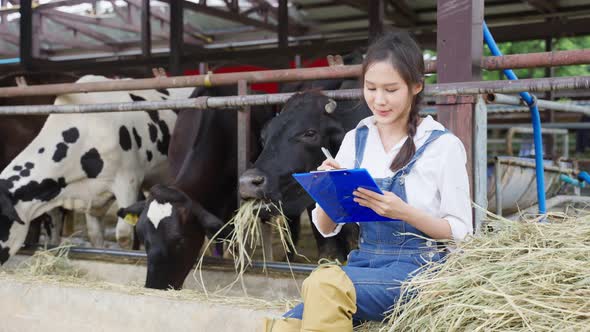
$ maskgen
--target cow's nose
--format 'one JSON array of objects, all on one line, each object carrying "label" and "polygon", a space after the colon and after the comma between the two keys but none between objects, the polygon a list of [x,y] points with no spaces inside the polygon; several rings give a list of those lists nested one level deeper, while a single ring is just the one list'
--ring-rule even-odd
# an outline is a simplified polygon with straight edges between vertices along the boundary
[{"label": "cow's nose", "polygon": [[250,169],[243,173],[239,180],[239,186],[240,196],[244,199],[259,198],[257,199],[263,198],[264,193],[264,189],[267,183],[266,176],[259,171],[255,169]]},{"label": "cow's nose", "polygon": [[261,176],[255,176],[257,177],[252,177],[250,181],[252,185],[256,186],[260,186],[264,184],[265,180],[265,177]]}]

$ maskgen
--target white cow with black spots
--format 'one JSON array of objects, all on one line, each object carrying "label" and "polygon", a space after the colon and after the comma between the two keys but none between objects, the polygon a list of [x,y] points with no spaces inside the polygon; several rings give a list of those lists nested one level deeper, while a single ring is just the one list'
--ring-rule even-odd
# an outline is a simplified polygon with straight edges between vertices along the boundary
[{"label": "white cow with black spots", "polygon": [[[155,112],[133,112],[78,114],[54,114],[49,116],[42,130],[29,146],[16,157],[0,174],[0,264],[4,262],[20,248],[25,238],[31,220],[57,207],[86,212],[89,236],[93,245],[103,246],[103,229],[98,219],[115,199],[121,208],[136,203],[142,184],[147,187],[163,180],[167,173],[167,149],[177,114],[169,109]],[[79,93],[59,96],[54,104],[89,104],[111,102],[128,102],[141,100],[154,101],[189,98],[193,88],[164,90],[147,90],[124,92]],[[133,237],[133,228],[119,217],[116,229],[117,241],[121,247],[129,247]],[[92,82],[109,80],[101,76],[85,76],[77,82]]]}]

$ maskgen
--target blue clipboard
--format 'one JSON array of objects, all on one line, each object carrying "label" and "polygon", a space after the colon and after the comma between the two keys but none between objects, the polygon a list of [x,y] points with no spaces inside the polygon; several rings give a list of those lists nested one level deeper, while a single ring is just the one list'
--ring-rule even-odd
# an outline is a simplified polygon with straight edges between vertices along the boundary
[{"label": "blue clipboard", "polygon": [[393,221],[393,219],[387,218],[379,215],[369,208],[364,207],[353,201],[353,191],[360,187],[382,194],[383,193],[365,168],[358,168],[356,169],[348,169],[291,174],[295,179],[319,205],[333,221],[337,223],[358,222],[385,221]]}]

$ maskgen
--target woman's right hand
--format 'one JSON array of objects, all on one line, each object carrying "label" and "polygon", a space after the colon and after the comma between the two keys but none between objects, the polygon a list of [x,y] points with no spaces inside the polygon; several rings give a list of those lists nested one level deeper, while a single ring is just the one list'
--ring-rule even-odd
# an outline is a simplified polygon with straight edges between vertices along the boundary
[{"label": "woman's right hand", "polygon": [[317,168],[317,170],[322,171],[326,171],[331,170],[338,169],[342,168],[338,162],[334,159],[329,158],[329,159],[324,160],[321,165]]}]

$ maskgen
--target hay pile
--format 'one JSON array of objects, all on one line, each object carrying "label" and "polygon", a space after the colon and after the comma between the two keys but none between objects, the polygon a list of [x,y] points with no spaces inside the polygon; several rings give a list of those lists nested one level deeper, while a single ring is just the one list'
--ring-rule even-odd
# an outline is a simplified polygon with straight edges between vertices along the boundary
[{"label": "hay pile", "polygon": [[128,284],[119,284],[97,280],[88,275],[87,271],[80,268],[67,257],[71,245],[65,245],[56,248],[37,251],[13,269],[0,271],[0,282],[8,281],[33,284],[54,285],[65,287],[115,291],[124,294],[154,296],[174,300],[207,302],[211,304],[226,305],[258,310],[273,310],[281,312],[287,311],[297,303],[292,299],[279,298],[272,301],[253,297],[247,297],[225,296],[217,294],[206,294],[202,292],[190,289],[176,290],[161,290],[146,288],[141,284],[136,283]]},{"label": "hay pile", "polygon": [[41,278],[47,276],[53,276],[79,278],[86,275],[86,271],[74,266],[69,259],[68,255],[71,245],[64,245],[52,249],[36,251],[33,255],[21,263],[14,272],[21,275],[37,277]]},{"label": "hay pile", "polygon": [[404,286],[405,305],[400,301],[393,309],[386,328],[381,331],[568,331],[590,330],[590,215],[577,219],[553,215],[547,223],[531,222],[516,222],[500,219],[490,222],[486,234],[461,244],[458,251],[448,256],[445,264],[428,266]]},{"label": "hay pile", "polygon": [[[263,203],[259,201],[251,200],[243,203],[232,219],[221,228],[213,237],[214,239],[227,229],[231,229],[228,238],[220,240],[225,244],[227,252],[233,257],[234,265],[237,275],[236,279],[222,290],[221,292],[231,288],[236,283],[240,281],[245,294],[247,297],[247,291],[243,279],[243,275],[248,267],[252,266],[252,258],[255,250],[264,247],[261,224],[259,216],[261,210],[272,211],[278,211],[278,215],[274,217],[268,222],[271,226],[274,233],[278,235],[288,261],[288,254],[294,249],[294,254],[304,257],[297,252],[293,244],[289,226],[281,207],[271,203]],[[204,290],[206,290],[203,280],[202,273],[202,266],[205,254],[214,241],[209,241],[206,245],[200,258],[197,264],[193,275],[201,284]],[[262,250],[263,263],[266,263],[266,258]],[[266,271],[266,265],[264,264],[263,270]]]}]

